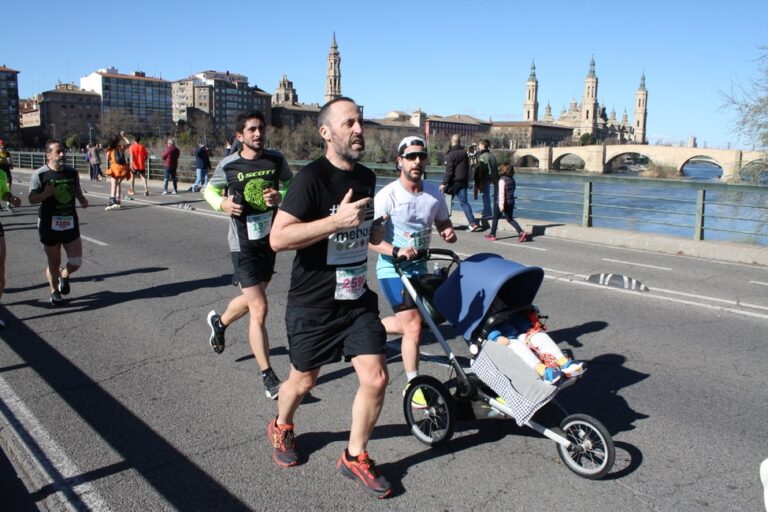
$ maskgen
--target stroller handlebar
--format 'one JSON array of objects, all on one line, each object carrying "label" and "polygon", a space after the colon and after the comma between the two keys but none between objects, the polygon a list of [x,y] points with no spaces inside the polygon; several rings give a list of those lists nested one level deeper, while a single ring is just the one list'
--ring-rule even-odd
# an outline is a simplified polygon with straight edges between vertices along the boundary
[{"label": "stroller handlebar", "polygon": [[418,249],[416,255],[413,259],[409,260],[404,256],[399,256],[393,259],[394,270],[401,276],[403,275],[403,271],[401,267],[401,263],[408,261],[417,261],[422,260],[429,261],[434,260],[451,261],[455,264],[459,264],[461,261],[460,257],[455,253],[449,249],[432,248],[428,249]]}]

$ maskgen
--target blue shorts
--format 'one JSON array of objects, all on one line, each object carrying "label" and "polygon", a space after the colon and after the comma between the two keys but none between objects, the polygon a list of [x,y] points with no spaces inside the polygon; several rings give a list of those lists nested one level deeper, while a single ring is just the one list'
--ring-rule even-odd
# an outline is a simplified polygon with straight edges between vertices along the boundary
[{"label": "blue shorts", "polygon": [[382,278],[378,280],[382,294],[384,295],[395,313],[403,311],[417,308],[411,296],[404,288],[402,281],[399,277],[394,277],[390,278]]}]

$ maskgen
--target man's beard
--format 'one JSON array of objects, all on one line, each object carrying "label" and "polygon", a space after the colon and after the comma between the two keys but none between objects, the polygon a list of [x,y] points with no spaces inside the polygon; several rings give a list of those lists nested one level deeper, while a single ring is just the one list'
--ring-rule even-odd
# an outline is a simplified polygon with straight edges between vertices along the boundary
[{"label": "man's beard", "polygon": [[351,143],[347,145],[333,138],[331,142],[335,152],[344,160],[351,163],[356,163],[360,161],[364,155],[365,151],[364,146],[364,140],[360,141],[364,149],[356,150],[351,147]]}]

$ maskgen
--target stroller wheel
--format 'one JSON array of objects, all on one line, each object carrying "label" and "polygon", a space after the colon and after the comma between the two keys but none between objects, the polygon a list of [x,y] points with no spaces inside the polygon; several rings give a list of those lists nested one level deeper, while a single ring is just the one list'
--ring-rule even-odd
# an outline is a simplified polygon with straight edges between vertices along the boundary
[{"label": "stroller wheel", "polygon": [[558,454],[566,466],[581,477],[594,480],[603,477],[612,469],[615,458],[615,449],[613,441],[605,426],[596,419],[586,414],[574,414],[565,418],[561,423],[560,427],[564,436],[573,446],[567,447],[557,443]]},{"label": "stroller wheel", "polygon": [[456,406],[452,396],[444,385],[438,380],[430,376],[418,376],[409,382],[404,395],[403,404],[405,419],[413,435],[421,442],[429,446],[436,447],[448,442],[452,436],[456,425]]}]

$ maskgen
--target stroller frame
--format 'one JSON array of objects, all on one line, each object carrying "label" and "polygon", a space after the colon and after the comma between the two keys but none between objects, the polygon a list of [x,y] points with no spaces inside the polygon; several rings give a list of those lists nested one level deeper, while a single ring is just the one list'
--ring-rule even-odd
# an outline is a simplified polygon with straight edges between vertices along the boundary
[{"label": "stroller frame", "polygon": [[[461,366],[452,349],[438,327],[443,320],[441,313],[436,309],[417,276],[407,277],[400,265],[407,260],[401,257],[395,259],[394,266],[406,291],[412,298],[419,312],[447,356],[449,363],[456,375],[456,393],[452,395],[441,381],[431,376],[421,375],[409,382],[403,401],[404,414],[414,436],[423,443],[435,447],[448,442],[453,434],[457,420],[455,399],[482,402],[488,405],[491,410],[514,419],[516,414],[510,407],[485,391],[483,382],[472,372],[468,372]],[[600,479],[611,470],[615,459],[615,448],[608,430],[596,419],[584,414],[570,414],[553,397],[551,401],[566,415],[559,428],[549,428],[528,418],[519,424],[527,426],[557,444],[558,453],[567,467],[579,476],[590,479]],[[532,307],[531,303],[503,309],[488,316],[481,327],[478,322],[469,328],[475,335],[469,341],[469,353],[474,357],[479,354],[488,329],[509,314]],[[451,266],[456,265],[455,272],[463,261],[452,251],[444,249],[428,249],[419,251],[417,258],[428,261],[451,261],[447,268],[442,268],[442,278],[446,280]],[[418,390],[426,399],[427,406],[417,405],[413,399]],[[577,378],[572,378],[557,387],[557,391],[576,382]]]}]

